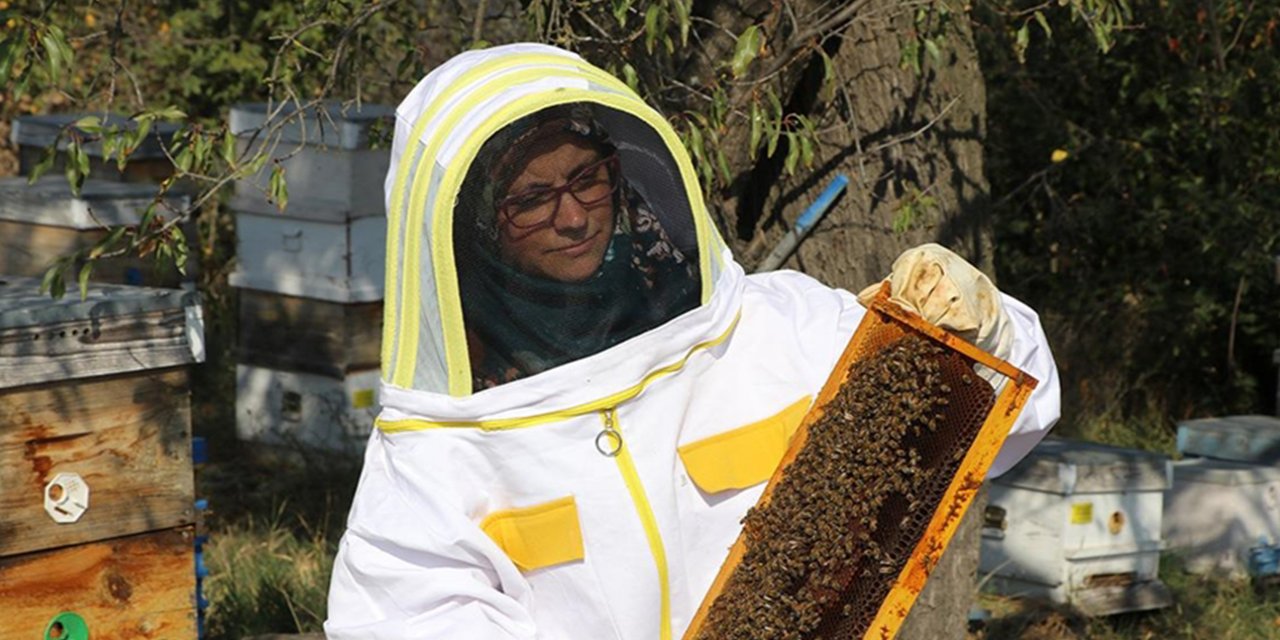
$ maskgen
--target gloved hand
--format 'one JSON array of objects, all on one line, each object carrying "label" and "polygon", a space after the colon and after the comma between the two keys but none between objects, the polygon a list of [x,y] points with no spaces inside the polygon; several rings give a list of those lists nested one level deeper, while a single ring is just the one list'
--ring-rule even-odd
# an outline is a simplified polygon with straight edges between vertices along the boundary
[{"label": "gloved hand", "polygon": [[[886,279],[890,284],[890,300],[921,315],[924,319],[959,336],[998,358],[1008,359],[1012,353],[1013,329],[1005,310],[999,292],[987,276],[952,251],[937,244],[925,244],[903,252],[893,263],[891,273]],[[866,288],[856,296],[861,304],[868,306],[881,287],[880,282]]]}]

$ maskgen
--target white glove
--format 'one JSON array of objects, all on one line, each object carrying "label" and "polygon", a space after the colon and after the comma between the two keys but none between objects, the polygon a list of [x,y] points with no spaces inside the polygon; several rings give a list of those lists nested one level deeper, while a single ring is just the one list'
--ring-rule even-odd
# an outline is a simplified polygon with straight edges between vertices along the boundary
[{"label": "white glove", "polygon": [[[885,280],[890,283],[890,300],[922,316],[925,320],[953,333],[1002,360],[1007,360],[1012,353],[1013,329],[1003,305],[1000,293],[987,276],[952,251],[937,244],[925,244],[903,252],[893,263],[891,273]],[[868,306],[881,287],[880,282],[866,288],[856,296],[861,304]],[[988,379],[994,372],[980,370]]]}]

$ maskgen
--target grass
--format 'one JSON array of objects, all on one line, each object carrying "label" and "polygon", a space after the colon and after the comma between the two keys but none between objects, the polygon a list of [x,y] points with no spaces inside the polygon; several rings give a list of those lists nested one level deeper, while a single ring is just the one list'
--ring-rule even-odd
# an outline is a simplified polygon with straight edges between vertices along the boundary
[{"label": "grass", "polygon": [[205,624],[210,640],[236,640],[256,634],[320,631],[325,618],[329,574],[357,478],[359,461],[294,451],[266,450],[261,446],[240,446],[200,471],[197,484],[212,503],[206,522],[210,537],[204,551],[210,574],[205,583],[205,595],[210,601]]},{"label": "grass", "polygon": [[980,605],[992,612],[993,618],[982,628],[969,634],[970,640],[1247,640],[1273,640],[1280,637],[1280,589],[1274,586],[1260,587],[1247,581],[1196,575],[1183,571],[1177,558],[1166,555],[1161,564],[1160,577],[1171,590],[1174,601],[1171,607],[1151,612],[1124,614],[1103,618],[1085,618],[1067,608],[988,595],[980,596]]}]

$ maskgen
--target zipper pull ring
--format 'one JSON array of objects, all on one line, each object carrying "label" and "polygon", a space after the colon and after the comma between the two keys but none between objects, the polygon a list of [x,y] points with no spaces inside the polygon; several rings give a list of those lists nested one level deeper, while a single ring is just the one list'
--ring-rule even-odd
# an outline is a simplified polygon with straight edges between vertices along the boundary
[{"label": "zipper pull ring", "polygon": [[623,445],[622,434],[616,429],[614,409],[608,409],[602,412],[602,418],[604,422],[604,429],[597,434],[595,441],[595,446],[600,453],[607,457],[616,457],[620,452]]}]

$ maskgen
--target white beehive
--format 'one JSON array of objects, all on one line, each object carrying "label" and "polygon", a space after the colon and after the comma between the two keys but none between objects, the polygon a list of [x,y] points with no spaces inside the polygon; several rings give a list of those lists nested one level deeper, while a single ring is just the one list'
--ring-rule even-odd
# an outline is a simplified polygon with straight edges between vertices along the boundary
[{"label": "white beehive", "polygon": [[[384,208],[382,187],[389,165],[389,139],[394,120],[394,109],[385,105],[367,104],[343,108],[338,102],[326,102],[321,109],[311,109],[302,114],[293,108],[257,103],[235,105],[230,112],[230,129],[238,136],[241,151],[264,148],[283,169],[288,187],[290,208],[296,203],[304,210],[319,209],[341,212],[349,217],[382,216]],[[232,208],[262,213],[270,177],[276,165],[269,161],[258,173],[236,183]]]},{"label": "white beehive", "polygon": [[292,203],[285,213],[236,211],[237,267],[228,279],[232,286],[280,294],[343,303],[353,303],[377,301],[383,299],[386,221],[382,215],[350,218],[335,210],[306,206],[301,203]]},{"label": "white beehive", "polygon": [[[38,276],[59,257],[92,246],[107,235],[106,226],[137,224],[145,210],[155,199],[159,188],[153,185],[89,179],[84,182],[78,194],[73,193],[65,177],[60,174],[45,176],[29,184],[26,178],[0,178],[0,273],[11,275]],[[96,263],[90,280],[105,283],[155,286],[174,286],[191,279],[192,269],[184,276],[172,268],[157,272],[148,260],[123,256],[100,260]],[[185,210],[189,200],[187,195],[168,193],[158,206],[157,214],[172,217]],[[188,242],[194,242],[194,236],[188,233]]]},{"label": "white beehive", "polygon": [[274,369],[238,363],[236,400],[237,432],[239,439],[284,445],[295,445],[344,453],[356,453],[362,451],[379,409],[377,398],[379,370],[375,369],[353,372],[340,379],[315,374]]},{"label": "white beehive", "polygon": [[1089,443],[1049,438],[1036,447],[1019,465],[991,483],[982,539],[981,570],[992,576],[991,585],[1004,595],[1042,598],[1074,606],[1094,616],[1166,607],[1171,602],[1168,590],[1158,579],[1163,493],[1171,483],[1170,461],[1162,455]]},{"label": "white beehive", "polygon": [[1251,550],[1280,543],[1280,467],[1198,458],[1173,463],[1173,488],[1165,495],[1163,535],[1169,549],[1183,559],[1187,570],[1199,573],[1218,573],[1240,578],[1258,571],[1250,571]]}]

